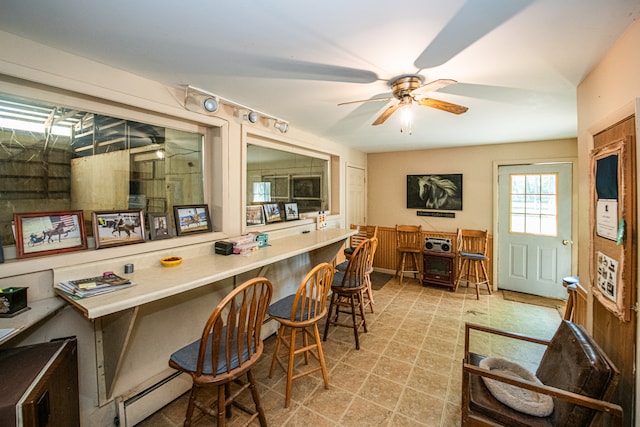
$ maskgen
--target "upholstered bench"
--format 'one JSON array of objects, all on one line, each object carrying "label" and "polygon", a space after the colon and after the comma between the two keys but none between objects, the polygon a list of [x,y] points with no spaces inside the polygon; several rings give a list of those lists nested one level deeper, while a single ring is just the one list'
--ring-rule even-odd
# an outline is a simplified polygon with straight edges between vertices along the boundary
[{"label": "upholstered bench", "polygon": [[[462,426],[493,426],[500,425],[509,426],[536,427],[561,426],[565,427],[590,426],[595,425],[602,413],[607,413],[616,419],[612,425],[622,425],[622,407],[609,402],[617,384],[619,371],[582,326],[564,320],[550,341],[478,325],[467,324],[465,328],[465,358],[463,362],[462,405]],[[491,338],[485,334],[490,334],[546,345],[546,349],[535,374],[542,384],[524,380],[518,377],[489,369],[484,369],[479,366],[484,357],[469,350],[471,332],[485,336],[479,336],[485,342]],[[490,384],[508,384],[531,391],[536,396],[535,392],[553,397],[553,410],[549,416],[533,416],[514,409],[517,405],[506,406],[503,399],[498,400],[485,384],[487,378]],[[498,381],[491,383],[491,379]]]}]

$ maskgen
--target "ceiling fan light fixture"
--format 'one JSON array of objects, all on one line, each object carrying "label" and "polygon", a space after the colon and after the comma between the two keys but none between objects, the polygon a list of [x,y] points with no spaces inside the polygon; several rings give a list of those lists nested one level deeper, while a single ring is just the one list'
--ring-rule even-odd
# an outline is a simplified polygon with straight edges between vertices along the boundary
[{"label": "ceiling fan light fixture", "polygon": [[406,129],[409,135],[412,135],[412,101],[411,97],[407,97],[401,102],[404,104],[401,108],[401,127],[400,132],[403,133]]}]

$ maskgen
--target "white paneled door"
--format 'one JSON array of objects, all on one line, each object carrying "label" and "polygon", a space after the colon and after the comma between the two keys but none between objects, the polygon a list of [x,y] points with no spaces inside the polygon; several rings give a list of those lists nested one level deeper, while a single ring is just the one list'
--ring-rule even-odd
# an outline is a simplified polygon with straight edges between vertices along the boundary
[{"label": "white paneled door", "polygon": [[352,165],[348,165],[346,174],[347,196],[346,206],[347,208],[346,225],[348,229],[350,224],[366,224],[366,190],[365,169]]},{"label": "white paneled door", "polygon": [[562,283],[562,278],[571,274],[571,198],[572,167],[570,163],[506,166],[499,166],[498,259],[498,288],[553,298],[567,299],[567,293]]}]

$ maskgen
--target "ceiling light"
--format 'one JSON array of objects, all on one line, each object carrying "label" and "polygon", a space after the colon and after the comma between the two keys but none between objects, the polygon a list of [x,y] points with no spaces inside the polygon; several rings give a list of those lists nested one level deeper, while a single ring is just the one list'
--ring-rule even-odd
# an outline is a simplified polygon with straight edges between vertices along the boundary
[{"label": "ceiling light", "polygon": [[206,98],[203,103],[203,106],[205,110],[212,113],[217,111],[219,107],[219,103],[217,99],[215,98]]},{"label": "ceiling light", "polygon": [[248,114],[244,115],[244,119],[248,120],[251,123],[255,123],[258,121],[259,117],[258,113],[254,111],[250,111]]},{"label": "ceiling light", "polygon": [[284,134],[285,133],[288,131],[288,126],[290,125],[286,122],[282,121],[276,121],[274,125],[280,132]]},{"label": "ceiling light", "polygon": [[412,97],[405,97],[402,102],[401,113],[401,128],[400,130],[402,134],[406,130],[408,130],[409,135],[412,135]]}]

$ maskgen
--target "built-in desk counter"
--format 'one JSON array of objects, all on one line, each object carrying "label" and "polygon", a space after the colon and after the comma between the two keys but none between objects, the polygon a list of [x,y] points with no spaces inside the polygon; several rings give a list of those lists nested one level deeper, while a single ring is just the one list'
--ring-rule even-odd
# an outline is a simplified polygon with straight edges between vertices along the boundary
[{"label": "built-in desk counter", "polygon": [[[263,268],[285,259],[327,247],[335,243],[341,244],[355,231],[340,229],[327,229],[285,237],[272,241],[269,246],[257,250],[248,255],[216,255],[211,244],[211,253],[183,257],[182,263],[175,267],[165,267],[160,264],[160,256],[155,256],[156,263],[147,267],[135,268],[134,273],[125,275],[137,285],[110,293],[83,299],[74,299],[62,292],[58,294],[84,313],[87,318],[94,319],[188,291],[198,287],[232,277],[256,269]],[[54,282],[100,276],[104,272],[97,263],[92,266],[72,267],[54,269]]]},{"label": "built-in desk counter", "polygon": [[[343,244],[355,230],[327,229],[269,239],[269,246],[256,250],[247,256],[214,254],[213,243],[193,248],[178,248],[171,253],[144,254],[131,259],[110,260],[54,269],[54,282],[98,276],[107,270],[120,274],[125,261],[135,263],[134,273],[126,275],[137,285],[128,288],[88,298],[76,300],[63,293],[59,294],[81,312],[94,326],[99,402],[101,406],[115,399],[120,402],[119,407],[124,408],[147,390],[165,381],[174,371],[168,369],[167,361],[171,353],[199,336],[206,319],[217,303],[232,287],[250,277],[265,276],[274,284],[274,300],[293,292],[310,268],[320,262],[331,262],[339,252]],[[159,259],[168,255],[183,256],[182,264],[174,267],[163,267]],[[120,418],[128,418],[124,425],[129,424],[131,419],[121,412]],[[178,395],[167,395],[165,404]]]}]

